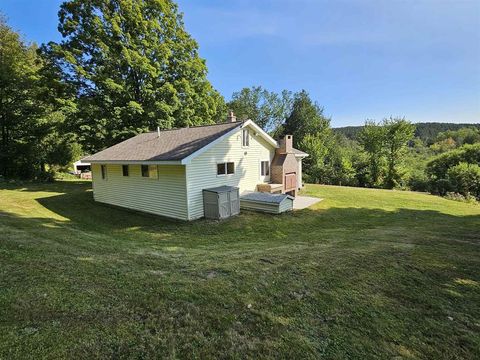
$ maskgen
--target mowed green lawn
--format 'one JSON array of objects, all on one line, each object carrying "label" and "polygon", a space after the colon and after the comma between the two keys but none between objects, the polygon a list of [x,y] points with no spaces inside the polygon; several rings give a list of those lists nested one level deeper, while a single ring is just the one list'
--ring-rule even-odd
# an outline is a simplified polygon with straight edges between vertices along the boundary
[{"label": "mowed green lawn", "polygon": [[52,184],[0,184],[0,358],[84,358],[103,357],[126,358],[388,358],[475,359],[480,358],[480,206],[456,202],[419,193],[308,185],[307,194],[325,199],[313,208],[279,216],[250,213],[222,222],[200,220],[192,223],[176,222],[93,203],[89,182],[59,182]]}]

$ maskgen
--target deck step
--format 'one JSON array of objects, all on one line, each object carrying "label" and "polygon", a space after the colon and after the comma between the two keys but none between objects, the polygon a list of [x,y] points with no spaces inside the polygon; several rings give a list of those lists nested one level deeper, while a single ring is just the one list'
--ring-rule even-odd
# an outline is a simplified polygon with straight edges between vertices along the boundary
[{"label": "deck step", "polygon": [[277,192],[281,193],[283,189],[283,184],[271,183],[263,183],[257,185],[257,189],[259,192],[270,193],[277,193]]}]

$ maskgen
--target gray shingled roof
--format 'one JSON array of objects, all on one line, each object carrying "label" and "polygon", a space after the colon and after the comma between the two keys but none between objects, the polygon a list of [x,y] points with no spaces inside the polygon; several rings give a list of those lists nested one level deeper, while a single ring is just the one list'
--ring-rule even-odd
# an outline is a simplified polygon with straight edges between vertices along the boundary
[{"label": "gray shingled roof", "polygon": [[85,161],[176,161],[181,160],[237,127],[241,126],[243,122],[237,122],[233,123],[224,123],[220,124],[167,130],[161,131],[159,138],[157,132],[142,133],[136,136],[83,159]]}]

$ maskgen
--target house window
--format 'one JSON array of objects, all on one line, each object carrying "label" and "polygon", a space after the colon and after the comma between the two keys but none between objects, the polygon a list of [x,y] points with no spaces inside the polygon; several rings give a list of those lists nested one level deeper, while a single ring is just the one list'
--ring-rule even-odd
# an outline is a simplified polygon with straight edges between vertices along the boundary
[{"label": "house window", "polygon": [[264,176],[269,176],[269,161],[261,161],[261,175]]},{"label": "house window", "polygon": [[127,165],[122,165],[122,172],[123,176],[128,177],[129,175],[129,166]]},{"label": "house window", "polygon": [[107,174],[107,172],[106,165],[101,165],[101,173],[102,179],[104,179],[105,181]]},{"label": "house window", "polygon": [[141,165],[141,171],[142,177],[151,178],[156,178],[157,176],[157,166],[155,165]]},{"label": "house window", "polygon": [[249,133],[248,129],[243,129],[242,132],[242,146],[244,147],[248,147],[249,145]]},{"label": "house window", "polygon": [[227,174],[234,174],[235,170],[234,172],[234,163],[232,162],[228,162],[226,163],[227,165]]},{"label": "house window", "polygon": [[217,166],[217,175],[221,175],[234,174],[234,162],[227,162],[225,163],[218,163]]}]

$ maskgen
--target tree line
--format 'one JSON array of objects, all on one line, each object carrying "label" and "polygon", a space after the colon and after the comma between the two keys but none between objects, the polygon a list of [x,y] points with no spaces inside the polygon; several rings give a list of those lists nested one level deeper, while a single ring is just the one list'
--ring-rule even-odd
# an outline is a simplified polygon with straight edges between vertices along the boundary
[{"label": "tree line", "polygon": [[[437,135],[440,133],[445,133],[449,131],[455,131],[459,130],[463,128],[472,128],[472,127],[480,129],[480,123],[475,124],[461,123],[447,123],[429,122],[427,123],[415,123],[416,128],[415,131],[414,136],[424,141],[427,145],[431,145],[436,142]],[[353,140],[357,140],[359,134],[363,127],[364,126],[347,126],[343,127],[339,127],[333,129],[336,133],[340,133],[344,135],[348,138]]]},{"label": "tree line", "polygon": [[331,128],[331,119],[325,115],[323,107],[311,99],[305,90],[295,93],[285,90],[279,93],[271,92],[258,85],[234,93],[227,107],[234,110],[240,118],[258,119],[259,124],[276,138],[292,133],[295,147],[310,154],[304,161],[304,180],[311,183],[394,189],[407,189],[421,191],[467,199],[480,198],[480,129],[479,125],[443,126],[433,123],[433,130],[424,130],[428,127],[423,124],[420,133],[415,125],[403,117],[389,117],[379,121],[367,120],[363,126],[357,128],[353,138]]},{"label": "tree line", "polygon": [[[69,0],[60,6],[58,27],[62,41],[38,45],[29,43],[10,27],[4,17],[0,17],[0,176],[40,179],[51,179],[55,170],[64,168],[74,159],[95,152],[146,131],[216,123],[224,120],[229,108],[241,119],[251,118],[275,138],[288,134],[294,135],[294,146],[310,155],[305,160],[305,182],[367,187],[415,189],[443,194],[457,192],[466,196],[476,191],[478,158],[458,155],[474,151],[467,147],[478,142],[478,128],[449,128],[436,135],[422,128],[423,138],[418,136],[419,129],[402,117],[389,117],[379,121],[368,121],[350,137],[331,128],[331,120],[305,90],[294,92],[286,90],[276,93],[259,86],[245,88],[233,93],[229,102],[208,82],[206,62],[199,56],[197,43],[185,30],[182,15],[173,1],[149,1]],[[436,163],[448,162],[447,171]]]}]

